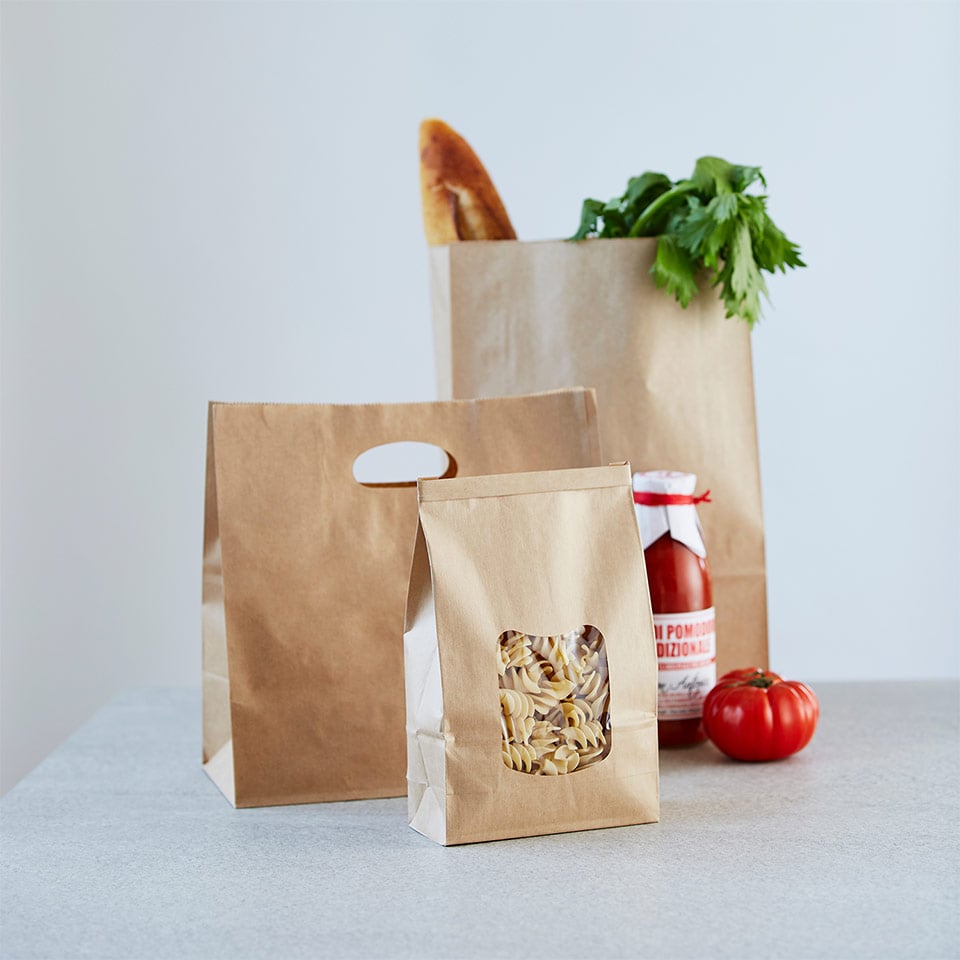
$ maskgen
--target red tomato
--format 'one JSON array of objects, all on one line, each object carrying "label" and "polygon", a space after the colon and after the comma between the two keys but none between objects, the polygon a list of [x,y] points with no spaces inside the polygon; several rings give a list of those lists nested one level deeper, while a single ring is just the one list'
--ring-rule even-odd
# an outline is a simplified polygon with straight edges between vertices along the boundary
[{"label": "red tomato", "polygon": [[812,738],[819,716],[819,704],[813,691],[803,683],[783,680],[779,675],[754,668],[731,671],[721,677],[705,699],[703,706],[703,726],[709,738],[722,752],[735,759],[747,761],[766,761],[784,758],[802,750]]}]

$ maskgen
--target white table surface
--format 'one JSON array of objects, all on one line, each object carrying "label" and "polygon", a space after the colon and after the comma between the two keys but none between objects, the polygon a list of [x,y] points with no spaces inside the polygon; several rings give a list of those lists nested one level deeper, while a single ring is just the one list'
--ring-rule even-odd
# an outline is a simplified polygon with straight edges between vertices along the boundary
[{"label": "white table surface", "polygon": [[406,826],[404,799],[233,810],[199,768],[199,694],[192,690],[139,690],[117,697],[0,802],[2,877],[2,957],[538,957],[949,958],[960,956],[958,684],[926,683],[819,685],[823,718],[814,740],[804,752],[781,763],[748,765],[726,760],[710,745],[662,754],[662,819],[659,824],[447,848],[424,839]]}]

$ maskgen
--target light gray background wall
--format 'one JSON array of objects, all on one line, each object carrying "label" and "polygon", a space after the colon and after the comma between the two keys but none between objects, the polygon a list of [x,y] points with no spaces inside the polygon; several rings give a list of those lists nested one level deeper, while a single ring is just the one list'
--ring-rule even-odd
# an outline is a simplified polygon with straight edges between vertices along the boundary
[{"label": "light gray background wall", "polygon": [[951,3],[322,4],[18,3],[2,4],[2,787],[8,787],[115,691],[133,684],[196,684],[199,673],[199,595],[205,404],[209,398],[332,401],[429,399],[434,395],[425,250],[420,226],[416,132],[422,116],[441,115],[466,135],[490,168],[523,238],[565,237],[576,225],[581,198],[618,194],[629,175],[653,168],[684,176],[703,152],[764,166],[773,216],[801,245],[811,269],[771,282],[773,305],[753,338],[767,524],[772,663],[786,673],[808,680],[947,676],[958,671],[958,5]]}]

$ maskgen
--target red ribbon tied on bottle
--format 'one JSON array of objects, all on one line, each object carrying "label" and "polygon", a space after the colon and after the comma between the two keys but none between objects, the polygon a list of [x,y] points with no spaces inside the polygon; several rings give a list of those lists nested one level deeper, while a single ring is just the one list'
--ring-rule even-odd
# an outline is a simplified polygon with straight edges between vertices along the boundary
[{"label": "red ribbon tied on bottle", "polygon": [[650,506],[667,506],[696,505],[703,502],[711,503],[710,490],[706,490],[702,495],[698,496],[641,491],[634,491],[634,502],[639,505]]}]

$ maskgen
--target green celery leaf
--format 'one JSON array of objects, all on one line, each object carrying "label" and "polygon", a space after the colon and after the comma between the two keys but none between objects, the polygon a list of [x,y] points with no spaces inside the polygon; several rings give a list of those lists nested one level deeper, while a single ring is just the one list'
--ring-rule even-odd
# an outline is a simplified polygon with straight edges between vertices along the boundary
[{"label": "green celery leaf", "polygon": [[764,211],[763,218],[758,221],[755,228],[751,226],[751,234],[756,261],[762,270],[772,273],[779,269],[784,274],[787,267],[802,267],[807,265],[801,260],[799,247],[787,238]]},{"label": "green celery leaf", "polygon": [[704,196],[711,198],[722,193],[730,193],[733,189],[733,178],[736,167],[719,157],[703,156],[696,161],[694,171],[690,179]]},{"label": "green celery leaf", "polygon": [[766,181],[759,167],[751,166],[740,166],[738,165],[733,167],[733,189],[738,193],[742,193],[751,185],[758,180],[766,187]]},{"label": "green celery leaf", "polygon": [[733,228],[738,202],[736,195],[725,194],[714,198],[704,207],[696,197],[689,200],[687,217],[675,227],[679,244],[694,258],[707,267],[716,270],[720,253],[727,243]]},{"label": "green celery leaf", "polygon": [[734,231],[724,258],[723,266],[714,281],[721,284],[721,295],[726,307],[726,316],[741,316],[751,328],[760,318],[760,293],[767,294],[767,288],[754,258],[749,223],[741,220]]},{"label": "green celery leaf", "polygon": [[695,188],[691,181],[682,181],[666,192],[658,196],[643,211],[631,227],[630,236],[657,236],[670,230],[668,225],[676,215],[686,215],[688,197],[694,194]]},{"label": "green celery leaf", "polygon": [[697,292],[696,273],[697,268],[695,260],[678,244],[675,237],[665,233],[658,240],[656,257],[651,272],[656,286],[674,296],[685,309]]},{"label": "green celery leaf", "polygon": [[674,184],[665,174],[647,171],[638,177],[630,178],[625,192],[622,198],[625,207],[633,212],[635,218],[658,197],[671,189]]},{"label": "green celery leaf", "polygon": [[706,206],[701,203],[697,196],[689,196],[686,209],[668,226],[667,232],[675,233],[679,244],[696,259],[701,256],[701,250],[716,228],[716,221],[710,209],[716,201],[713,200]]},{"label": "green celery leaf", "polygon": [[707,208],[712,218],[718,223],[722,223],[735,217],[739,208],[740,199],[737,194],[733,193],[717,195],[710,202]]},{"label": "green celery leaf", "polygon": [[588,198],[583,202],[579,229],[569,240],[582,240],[596,234],[598,230],[598,220],[602,213],[604,206],[603,202]]},{"label": "green celery leaf", "polygon": [[764,283],[753,255],[752,242],[748,223],[741,222],[736,228],[729,246],[729,259],[732,265],[731,286],[736,296],[747,297],[753,292],[762,288]]},{"label": "green celery leaf", "polygon": [[735,226],[734,221],[728,221],[717,225],[714,231],[708,238],[701,251],[701,258],[704,265],[714,271],[718,269],[723,250],[728,246],[730,236]]},{"label": "green celery leaf", "polygon": [[730,164],[722,158],[707,156],[698,158],[691,178],[674,183],[663,173],[646,172],[629,180],[624,194],[605,203],[591,198],[583,203],[580,228],[572,240],[590,237],[658,237],[657,253],[651,272],[657,287],[664,289],[686,307],[697,293],[697,271],[704,267],[712,271],[711,283],[718,287],[728,316],[740,316],[752,327],[760,318],[761,296],[768,294],[763,273],[805,266],[798,247],[778,229],[767,213],[765,194],[748,194],[746,190],[758,182],[765,188],[767,183],[759,167]]},{"label": "green celery leaf", "polygon": [[[786,240],[784,255],[784,263],[791,268],[804,268],[808,265],[801,257],[801,252],[798,245],[789,240]],[[785,268],[781,267],[782,272],[786,272]]]},{"label": "green celery leaf", "polygon": [[612,238],[624,237],[628,235],[629,226],[625,216],[620,210],[616,209],[604,210],[603,219],[603,227],[599,234],[600,237],[609,239]]}]

